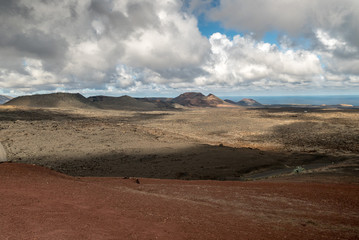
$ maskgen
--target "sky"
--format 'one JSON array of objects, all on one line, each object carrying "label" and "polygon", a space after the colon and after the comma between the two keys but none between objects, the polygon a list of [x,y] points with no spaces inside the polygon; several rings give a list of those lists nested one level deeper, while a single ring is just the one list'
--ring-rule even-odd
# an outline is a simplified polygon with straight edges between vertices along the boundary
[{"label": "sky", "polygon": [[217,94],[221,96],[266,95],[350,95],[359,93],[359,0],[353,0],[213,0],[62,0],[0,0],[0,94],[15,96],[38,93],[61,92],[78,92],[86,95],[174,96],[187,91]]}]

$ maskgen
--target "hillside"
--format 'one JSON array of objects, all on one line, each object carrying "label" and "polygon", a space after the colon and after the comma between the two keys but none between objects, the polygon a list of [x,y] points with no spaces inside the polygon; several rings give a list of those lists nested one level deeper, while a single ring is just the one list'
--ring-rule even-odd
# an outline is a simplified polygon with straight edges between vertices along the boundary
[{"label": "hillside", "polygon": [[173,109],[175,108],[174,104],[171,103],[172,99],[173,98],[165,98],[157,97],[159,98],[153,97],[149,97],[151,98],[146,97],[144,98],[134,98],[139,101],[152,103],[156,105],[158,108],[163,109]]},{"label": "hillside", "polygon": [[333,239],[358,239],[358,216],[359,206],[358,201],[359,187],[355,184],[316,183],[312,180],[307,182],[287,181],[228,182],[224,181],[188,181],[159,179],[113,178],[70,177],[39,166],[14,163],[5,163],[0,165],[0,193],[2,197],[0,206],[2,226],[0,233],[0,239],[99,239],[155,239],[159,240],[204,239],[208,240],[229,239],[269,239],[274,240],[289,239],[293,240],[312,239],[324,240]]},{"label": "hillside", "polygon": [[263,105],[253,99],[243,98],[245,99],[243,99],[237,103],[238,105],[243,106],[261,106]]},{"label": "hillside", "polygon": [[235,104],[241,106],[263,106],[262,104],[253,99],[245,98],[237,102],[235,102],[231,100],[226,99],[225,102],[232,104]]},{"label": "hillside", "polygon": [[201,93],[197,92],[186,92],[188,93],[184,93],[173,99],[172,100],[171,102],[174,103],[189,107],[215,107],[223,105],[228,106],[230,106],[230,104],[226,102],[212,94],[210,94],[206,96]]},{"label": "hillside", "polygon": [[125,96],[118,97],[100,96],[92,96],[88,98],[89,100],[90,101],[96,104],[100,107],[105,109],[124,110],[141,110],[146,111],[155,110],[159,110],[160,108],[158,105],[152,102],[145,101],[133,98],[129,96],[125,95]]},{"label": "hillside", "polygon": [[[5,104],[10,105],[26,107],[57,108],[96,108],[118,110],[130,110],[149,111],[169,109],[174,109],[175,105],[181,107],[181,106],[190,107],[224,107],[247,106],[263,106],[253,99],[243,99],[239,102],[235,102],[228,100],[223,101],[223,100],[212,94],[206,96],[199,92],[186,92],[174,98],[134,98],[126,95],[121,97],[101,96],[93,96],[86,98],[80,94],[64,93],[41,94],[22,96],[12,99]],[[1,99],[9,98],[0,95]]]},{"label": "hillside", "polygon": [[7,102],[13,98],[8,96],[2,95],[0,95],[0,104],[3,104]]},{"label": "hillside", "polygon": [[53,108],[96,108],[96,106],[90,101],[79,93],[74,94],[72,93],[53,93],[51,94],[38,94],[34,95],[22,96],[15,98],[6,103],[5,105],[9,105],[25,107],[30,107]]}]

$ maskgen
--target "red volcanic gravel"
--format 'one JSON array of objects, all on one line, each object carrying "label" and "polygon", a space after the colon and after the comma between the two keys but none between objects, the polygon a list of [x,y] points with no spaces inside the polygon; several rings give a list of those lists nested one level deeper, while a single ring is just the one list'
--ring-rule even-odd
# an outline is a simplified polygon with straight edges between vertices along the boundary
[{"label": "red volcanic gravel", "polygon": [[0,167],[0,239],[167,239],[320,239],[359,239],[359,184],[324,183],[279,181],[235,182],[140,179],[137,184],[135,179],[103,178],[80,178],[70,177],[39,166],[10,163],[2,163]]}]

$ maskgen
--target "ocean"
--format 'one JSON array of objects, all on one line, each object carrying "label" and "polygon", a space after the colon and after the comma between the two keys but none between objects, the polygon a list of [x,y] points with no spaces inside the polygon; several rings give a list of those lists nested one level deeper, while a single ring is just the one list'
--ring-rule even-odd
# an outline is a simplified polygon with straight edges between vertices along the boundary
[{"label": "ocean", "polygon": [[301,104],[316,105],[320,105],[324,104],[328,105],[347,104],[355,106],[359,106],[359,95],[320,95],[318,96],[223,96],[219,98],[224,99],[228,99],[237,102],[244,98],[249,98],[253,99],[262,104]]}]

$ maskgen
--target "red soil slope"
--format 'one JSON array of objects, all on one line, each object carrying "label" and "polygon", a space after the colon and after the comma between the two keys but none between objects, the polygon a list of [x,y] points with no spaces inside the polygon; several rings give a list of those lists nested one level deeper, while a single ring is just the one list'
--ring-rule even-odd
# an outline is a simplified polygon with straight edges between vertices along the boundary
[{"label": "red soil slope", "polygon": [[79,178],[69,177],[41,167],[21,164],[5,163],[0,165],[0,239],[287,239],[359,239],[359,186],[354,184],[336,184],[292,182],[233,182],[139,179],[139,184],[133,179],[103,178]]}]

